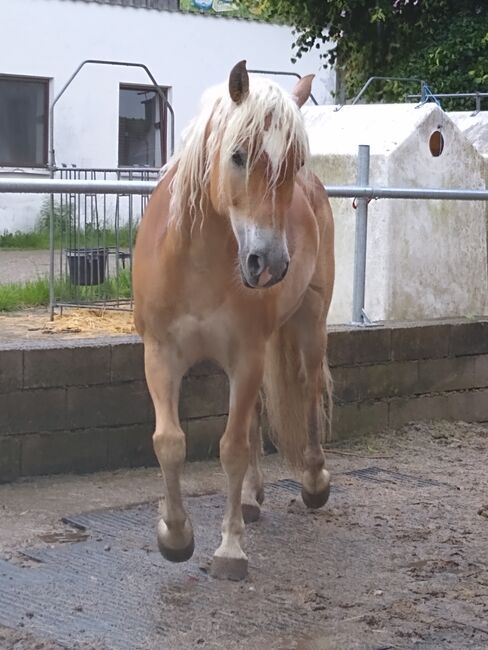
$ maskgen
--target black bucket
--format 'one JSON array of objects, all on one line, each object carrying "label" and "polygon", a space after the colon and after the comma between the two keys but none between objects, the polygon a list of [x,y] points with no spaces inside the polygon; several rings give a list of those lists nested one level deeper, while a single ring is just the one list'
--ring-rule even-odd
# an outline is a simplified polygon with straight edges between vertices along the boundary
[{"label": "black bucket", "polygon": [[70,280],[72,284],[83,286],[90,286],[102,284],[105,280],[105,276],[107,267],[108,250],[104,248],[85,248],[81,249],[67,249],[66,256],[68,261]]}]

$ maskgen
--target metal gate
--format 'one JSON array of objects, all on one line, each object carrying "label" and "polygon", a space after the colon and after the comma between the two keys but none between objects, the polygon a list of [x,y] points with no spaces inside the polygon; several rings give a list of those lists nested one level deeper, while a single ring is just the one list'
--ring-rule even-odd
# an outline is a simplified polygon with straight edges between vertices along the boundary
[{"label": "metal gate", "polygon": [[88,187],[95,182],[124,181],[130,184],[136,181],[155,181],[160,170],[152,168],[113,169],[63,168],[56,170],[54,176],[61,181],[80,181],[87,185],[83,191],[75,192],[68,189],[57,194],[51,194],[50,202],[51,220],[51,271],[50,275],[51,309],[67,307],[102,307],[106,309],[132,309],[131,271],[132,253],[138,225],[148,200],[148,195],[120,192],[113,194],[100,194]]}]

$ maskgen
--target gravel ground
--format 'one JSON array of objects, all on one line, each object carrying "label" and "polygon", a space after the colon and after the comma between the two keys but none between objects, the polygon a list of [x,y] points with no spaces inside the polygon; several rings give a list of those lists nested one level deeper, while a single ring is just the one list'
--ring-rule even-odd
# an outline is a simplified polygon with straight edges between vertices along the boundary
[{"label": "gravel ground", "polygon": [[[285,494],[278,498],[269,493],[261,521],[248,527],[244,542],[250,558],[250,576],[242,583],[217,582],[202,574],[199,566],[209,553],[202,525],[208,522],[213,540],[218,533],[218,514],[198,523],[198,511],[193,510],[197,529],[197,550],[183,577],[175,572],[159,586],[158,596],[143,604],[142,617],[148,611],[166,621],[166,635],[155,642],[149,629],[146,650],[205,648],[209,650],[262,650],[401,649],[488,648],[488,477],[486,471],[488,426],[440,422],[411,424],[397,431],[383,431],[329,452],[328,463],[336,489],[322,511],[308,512],[298,499]],[[152,500],[160,494],[160,478],[156,470],[133,470],[82,476],[49,477],[0,486],[0,558],[14,563],[20,549],[53,547],[56,536],[67,532],[60,516]],[[108,638],[95,642],[81,636],[64,647],[36,632],[35,621],[26,621],[25,629],[0,628],[0,650],[57,650],[61,647],[97,650],[114,647]],[[188,464],[184,481],[185,495],[209,494],[223,489],[223,475],[217,462]],[[160,562],[154,547],[152,563],[133,567],[124,584],[129,592],[138,581],[150,591],[157,579],[156,559]],[[275,456],[266,457],[266,481],[273,481],[290,475]],[[373,466],[378,468],[370,481],[349,472]],[[401,473],[420,480],[403,480]],[[123,590],[112,597],[125,599]],[[127,650],[137,648],[128,641]]]}]

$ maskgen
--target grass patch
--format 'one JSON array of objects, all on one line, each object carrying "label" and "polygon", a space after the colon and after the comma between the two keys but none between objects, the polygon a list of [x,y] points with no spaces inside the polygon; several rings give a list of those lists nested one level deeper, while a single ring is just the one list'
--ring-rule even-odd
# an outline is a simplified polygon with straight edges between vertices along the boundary
[{"label": "grass patch", "polygon": [[47,279],[39,278],[39,279],[22,283],[0,284],[0,311],[14,311],[22,308],[48,305],[49,301],[49,284]]},{"label": "grass patch", "polygon": [[[54,209],[54,236],[55,248],[90,248],[113,247],[127,248],[134,244],[137,228],[137,223],[130,231],[128,226],[123,226],[117,229],[98,227],[96,223],[88,223],[82,228],[76,228],[67,206],[55,204]],[[47,200],[42,207],[35,227],[32,231],[26,232],[17,231],[13,232],[4,231],[0,236],[0,248],[15,249],[37,249],[44,250],[50,248],[50,217],[51,211],[50,200]]]},{"label": "grass patch", "polygon": [[[19,249],[48,249],[50,245],[50,225],[51,203],[49,198],[43,204],[39,214],[35,228],[32,231],[24,232],[18,230],[12,233],[5,231],[0,236],[0,248]],[[56,243],[60,244],[63,238],[63,233],[66,229],[69,218],[69,213],[66,208],[55,204],[54,209],[54,217],[55,239]]]},{"label": "grass patch", "polygon": [[[131,278],[129,269],[123,269],[119,274],[118,280],[114,278],[107,279],[103,284],[87,287],[74,285],[67,281],[55,281],[55,295],[57,300],[63,302],[75,301],[81,303],[87,303],[118,299],[129,299],[131,295]],[[39,278],[39,279],[20,283],[0,284],[0,311],[9,312],[31,307],[45,306],[49,305],[49,283],[47,278]]]},{"label": "grass patch", "polygon": [[[55,234],[55,248],[91,248],[118,247],[124,249],[135,243],[135,228],[130,233],[128,227],[124,226],[120,228],[117,233],[114,229],[97,229],[89,226],[82,233],[78,232],[76,237],[69,238],[65,233],[61,233],[58,228]],[[6,231],[0,235],[0,248],[10,249],[37,250],[46,250],[50,248],[49,230],[37,229],[29,232],[17,231],[13,233]]]},{"label": "grass patch", "polygon": [[24,232],[17,231],[14,233],[5,232],[0,237],[0,248],[17,249],[49,249],[49,234],[36,231]]}]

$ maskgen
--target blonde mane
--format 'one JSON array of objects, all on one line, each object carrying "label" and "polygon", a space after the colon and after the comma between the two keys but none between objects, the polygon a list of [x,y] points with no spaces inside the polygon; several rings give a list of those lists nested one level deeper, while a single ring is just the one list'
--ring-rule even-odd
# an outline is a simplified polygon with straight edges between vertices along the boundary
[{"label": "blonde mane", "polygon": [[269,173],[270,191],[277,185],[283,166],[287,164],[288,156],[291,150],[296,159],[302,160],[307,171],[309,160],[308,139],[303,120],[298,107],[291,97],[277,84],[269,80],[250,75],[249,96],[238,106],[231,100],[226,83],[211,89],[204,94],[200,112],[183,134],[181,150],[168,162],[166,171],[176,168],[171,184],[170,219],[179,226],[187,216],[193,222],[203,215],[208,196],[209,179],[216,154],[220,152],[219,176],[222,181],[231,162],[232,155],[241,147],[246,147],[248,154],[246,161],[246,171],[248,177],[263,152],[267,153],[270,163]]}]

